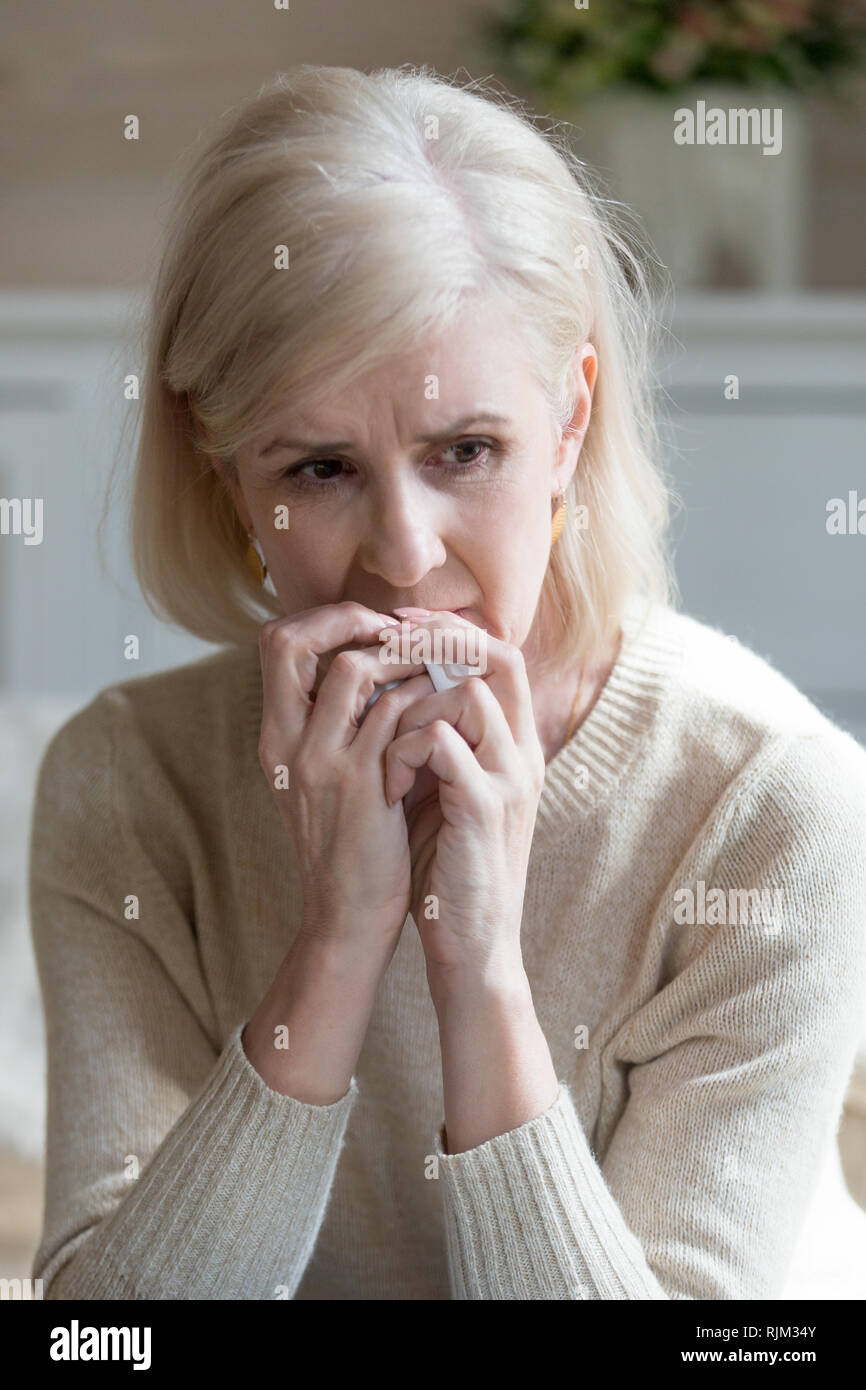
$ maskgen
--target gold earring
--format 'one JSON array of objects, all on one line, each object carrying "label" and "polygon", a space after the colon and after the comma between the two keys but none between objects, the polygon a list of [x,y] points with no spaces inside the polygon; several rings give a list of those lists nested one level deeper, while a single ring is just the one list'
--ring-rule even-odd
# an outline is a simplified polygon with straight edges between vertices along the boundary
[{"label": "gold earring", "polygon": [[564,527],[567,516],[567,500],[565,494],[564,489],[560,489],[558,496],[562,499],[560,504],[552,517],[551,528],[551,547],[555,544],[559,538]]},{"label": "gold earring", "polygon": [[259,553],[254,543],[254,531],[249,532],[250,540],[246,556],[247,564],[257,583],[263,586],[267,577],[268,570],[266,562]]}]

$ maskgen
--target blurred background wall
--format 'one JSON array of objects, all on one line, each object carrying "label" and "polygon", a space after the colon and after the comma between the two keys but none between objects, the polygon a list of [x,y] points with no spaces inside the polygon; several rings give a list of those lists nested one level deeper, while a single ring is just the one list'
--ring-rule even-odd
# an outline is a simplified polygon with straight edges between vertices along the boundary
[{"label": "blurred background wall", "polygon": [[[163,202],[175,157],[226,107],[243,98],[281,66],[300,61],[364,67],[416,62],[450,73],[462,67],[475,78],[493,74],[505,81],[502,64],[482,35],[484,21],[510,15],[516,7],[501,0],[316,0],[315,5],[293,0],[287,11],[241,5],[238,0],[210,0],[206,6],[180,6],[169,0],[87,0],[75,7],[52,0],[38,8],[20,1],[4,6],[5,53],[0,61],[0,149],[4,186],[3,281],[10,286],[124,286],[137,283],[162,223]],[[866,223],[866,76],[855,71],[846,84],[845,106],[788,89],[783,105],[807,110],[808,172],[797,223],[790,235],[805,242],[803,285],[818,289],[866,289],[863,228]],[[588,98],[561,99],[581,129],[597,96],[623,99],[641,90],[619,80]],[[593,3],[583,12],[566,2],[519,7],[531,14],[566,13],[576,30],[611,6]],[[533,100],[531,41],[520,35],[513,42],[524,76],[510,88]],[[122,120],[129,111],[140,116],[143,136],[134,144],[123,139]],[[696,13],[733,10],[731,0],[721,4],[682,6]],[[633,145],[646,165],[646,138],[637,125]],[[777,11],[796,13],[796,0],[777,0]],[[538,110],[550,110],[548,95],[539,95]]]},{"label": "blurred background wall", "polygon": [[[210,648],[157,622],[137,593],[127,560],[125,495],[112,498],[102,563],[95,534],[122,425],[136,405],[124,398],[123,378],[141,369],[131,346],[131,321],[158,255],[177,159],[223,112],[289,65],[303,61],[368,68],[417,62],[458,78],[491,76],[542,115],[568,123],[569,140],[605,181],[610,196],[635,208],[674,279],[671,331],[658,364],[670,469],[684,505],[674,528],[683,608],[739,637],[773,662],[855,736],[866,742],[866,522],[857,530],[857,504],[866,497],[866,68],[855,52],[860,0],[828,5],[837,27],[809,49],[810,0],[748,0],[745,4],[472,0],[329,0],[255,9],[233,0],[186,8],[167,1],[89,0],[76,7],[7,5],[0,62],[0,150],[4,200],[0,277],[0,499],[44,499],[42,543],[29,545],[22,534],[0,534],[0,984],[0,1275],[24,1274],[38,1233],[44,1112],[42,1024],[25,920],[26,844],[34,776],[45,742],[64,719],[104,685],[193,659]],[[866,1080],[853,1076],[840,1145],[803,1238],[789,1297],[864,1297],[866,1281]],[[782,111],[782,148],[768,157],[760,146],[679,146],[673,141],[674,112],[700,103]],[[827,532],[827,506],[840,498],[856,521],[843,535]],[[124,660],[124,636],[140,637],[140,661]],[[140,119],[140,139],[123,138],[127,115]]]}]

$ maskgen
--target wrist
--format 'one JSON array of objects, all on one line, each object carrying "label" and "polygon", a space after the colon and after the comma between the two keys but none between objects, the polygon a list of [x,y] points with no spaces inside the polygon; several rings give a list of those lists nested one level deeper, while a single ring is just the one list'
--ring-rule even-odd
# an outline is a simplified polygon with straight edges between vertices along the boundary
[{"label": "wrist", "polygon": [[361,921],[340,923],[331,918],[325,927],[319,918],[304,916],[290,951],[291,956],[302,956],[305,961],[323,973],[334,978],[357,979],[364,976],[381,976],[387,968],[396,948],[397,939],[389,940],[370,932]]},{"label": "wrist", "polygon": [[432,1001],[441,1022],[446,1014],[452,1016],[465,1012],[471,1012],[483,1005],[492,1004],[516,1008],[526,1005],[532,1006],[531,989],[521,956],[444,967],[427,961],[427,978]]}]

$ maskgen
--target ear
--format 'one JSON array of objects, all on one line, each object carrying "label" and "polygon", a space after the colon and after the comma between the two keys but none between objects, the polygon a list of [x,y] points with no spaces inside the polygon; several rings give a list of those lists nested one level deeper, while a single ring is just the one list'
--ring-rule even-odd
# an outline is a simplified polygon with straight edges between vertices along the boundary
[{"label": "ear", "polygon": [[572,417],[563,432],[557,455],[556,482],[558,487],[566,488],[570,483],[575,472],[580,452],[591,415],[592,402],[598,371],[598,359],[594,346],[587,340],[577,349],[572,360],[571,370],[574,387],[574,409]]},{"label": "ear", "polygon": [[594,346],[589,343],[583,345],[581,349],[580,365],[588,391],[591,404],[598,373],[598,358]]},{"label": "ear", "polygon": [[572,367],[576,389],[574,414],[570,423],[572,435],[584,436],[589,424],[593,397],[598,371],[598,357],[593,344],[586,340],[578,349],[574,357]]}]

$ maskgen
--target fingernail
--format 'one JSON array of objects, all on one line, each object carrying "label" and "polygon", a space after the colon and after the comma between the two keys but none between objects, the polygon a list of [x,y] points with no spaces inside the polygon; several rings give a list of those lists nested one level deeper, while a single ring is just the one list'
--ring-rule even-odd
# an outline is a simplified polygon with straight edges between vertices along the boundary
[{"label": "fingernail", "polygon": [[431,616],[433,611],[408,605],[404,607],[398,607],[393,610],[395,614],[403,616]]},{"label": "fingernail", "polygon": [[394,617],[378,614],[383,624],[389,626],[400,627],[401,623]]}]

